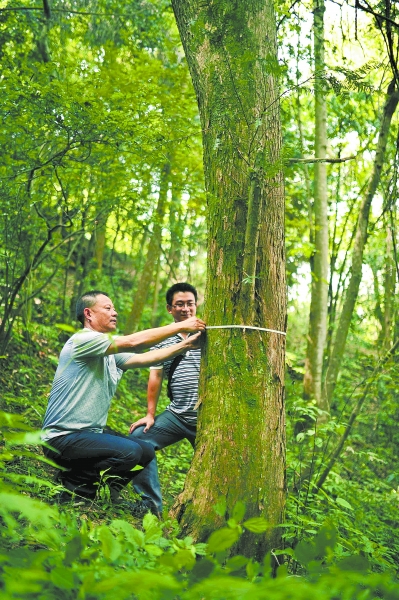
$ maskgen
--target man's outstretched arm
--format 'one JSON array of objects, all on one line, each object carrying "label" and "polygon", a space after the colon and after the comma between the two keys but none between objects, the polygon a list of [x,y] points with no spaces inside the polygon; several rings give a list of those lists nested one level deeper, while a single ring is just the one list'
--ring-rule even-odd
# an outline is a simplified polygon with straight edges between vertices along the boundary
[{"label": "man's outstretched arm", "polygon": [[[106,355],[122,352],[140,352],[147,349],[168,338],[180,333],[193,333],[205,331],[205,322],[195,316],[180,322],[175,322],[165,326],[146,330],[128,335],[116,337],[112,342],[106,352]],[[149,366],[157,361],[153,361],[148,364],[138,364],[133,366]],[[161,359],[162,361],[167,359]]]},{"label": "man's outstretched arm", "polygon": [[129,358],[121,367],[123,371],[131,368],[142,368],[152,366],[164,362],[169,359],[184,353],[188,351],[200,348],[201,344],[200,340],[201,334],[200,332],[187,338],[183,340],[183,341],[164,348],[152,350],[143,354],[136,354]]}]

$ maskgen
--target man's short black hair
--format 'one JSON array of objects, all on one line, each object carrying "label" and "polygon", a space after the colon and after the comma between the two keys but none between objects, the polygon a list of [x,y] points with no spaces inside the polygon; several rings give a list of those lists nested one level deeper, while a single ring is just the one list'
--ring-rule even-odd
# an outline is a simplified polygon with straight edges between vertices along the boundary
[{"label": "man's short black hair", "polygon": [[104,295],[109,297],[107,293],[103,291],[97,290],[90,290],[82,295],[77,301],[76,306],[76,317],[79,322],[84,326],[84,308],[90,308],[96,303],[98,295]]},{"label": "man's short black hair", "polygon": [[197,291],[195,287],[190,284],[186,282],[180,282],[182,283],[177,283],[173,285],[167,290],[166,295],[166,300],[168,305],[171,306],[173,301],[174,294],[178,292],[190,292],[194,295],[196,303],[198,296]]}]

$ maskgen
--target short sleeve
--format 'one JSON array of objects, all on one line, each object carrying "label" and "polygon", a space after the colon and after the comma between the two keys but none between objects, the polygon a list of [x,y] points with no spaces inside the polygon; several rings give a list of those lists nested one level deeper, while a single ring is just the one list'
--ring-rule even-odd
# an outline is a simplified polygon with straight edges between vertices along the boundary
[{"label": "short sleeve", "polygon": [[135,353],[118,353],[114,355],[116,366],[120,369],[122,369],[123,365],[130,359],[134,356],[135,356]]},{"label": "short sleeve", "polygon": [[[155,364],[150,366],[150,370],[158,370],[163,369],[164,364],[162,363],[157,363]],[[161,348],[165,347],[165,344],[161,342],[157,344],[150,348],[150,351],[155,350],[161,349]]]},{"label": "short sleeve", "polygon": [[71,338],[72,346],[72,359],[81,359],[104,356],[107,350],[115,338],[116,336],[89,330],[83,330],[76,334]]}]

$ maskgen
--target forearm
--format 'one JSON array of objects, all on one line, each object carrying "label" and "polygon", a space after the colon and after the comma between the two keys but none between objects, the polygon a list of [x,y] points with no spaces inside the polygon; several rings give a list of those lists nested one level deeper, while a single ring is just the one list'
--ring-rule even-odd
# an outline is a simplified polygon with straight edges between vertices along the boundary
[{"label": "forearm", "polygon": [[135,355],[131,358],[123,365],[122,369],[139,368],[143,368],[151,366],[158,363],[161,363],[182,353],[188,350],[186,340],[168,347],[149,351],[143,354],[139,354]]},{"label": "forearm", "polygon": [[152,369],[150,373],[147,390],[147,416],[155,417],[158,401],[161,391],[162,387],[163,375],[163,369]]},{"label": "forearm", "polygon": [[150,329],[128,335],[117,337],[113,342],[108,350],[107,354],[111,354],[128,351],[133,352],[141,352],[170,337],[178,333],[183,329],[180,323],[172,323],[162,327]]}]

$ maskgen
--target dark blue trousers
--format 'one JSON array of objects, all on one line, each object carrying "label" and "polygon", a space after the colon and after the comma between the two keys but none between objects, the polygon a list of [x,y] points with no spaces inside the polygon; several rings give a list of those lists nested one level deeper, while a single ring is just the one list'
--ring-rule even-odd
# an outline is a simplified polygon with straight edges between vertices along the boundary
[{"label": "dark blue trousers", "polygon": [[108,429],[102,433],[97,433],[81,431],[55,437],[48,442],[55,451],[44,448],[45,455],[61,467],[68,469],[60,473],[61,482],[67,489],[83,496],[94,498],[100,479],[107,482],[112,490],[118,491],[128,484],[139,471],[132,472],[131,469],[138,465],[144,467],[154,458],[155,454],[152,445],[141,440],[133,440],[121,434]]}]

